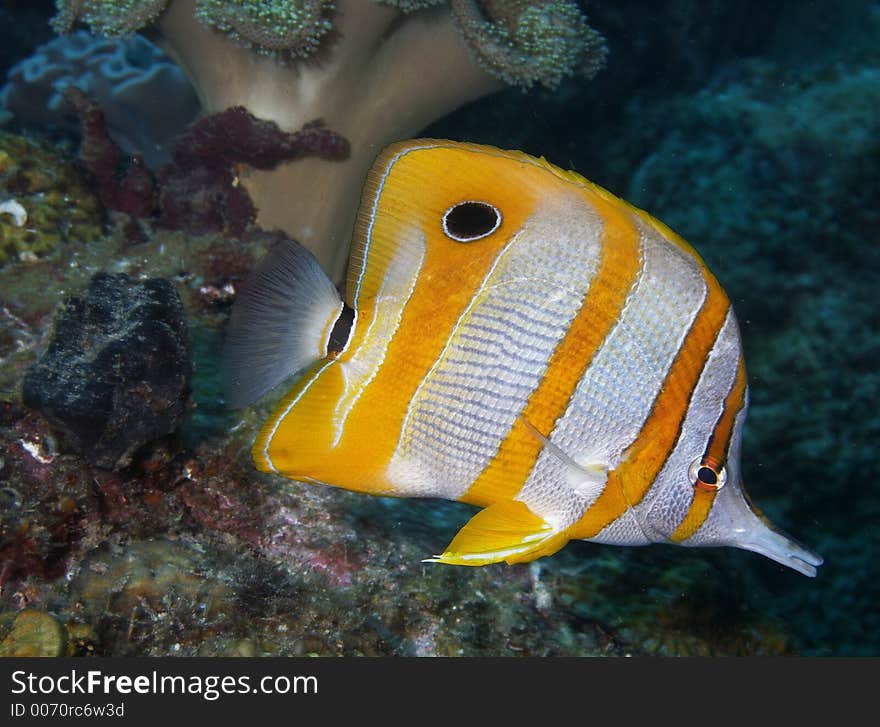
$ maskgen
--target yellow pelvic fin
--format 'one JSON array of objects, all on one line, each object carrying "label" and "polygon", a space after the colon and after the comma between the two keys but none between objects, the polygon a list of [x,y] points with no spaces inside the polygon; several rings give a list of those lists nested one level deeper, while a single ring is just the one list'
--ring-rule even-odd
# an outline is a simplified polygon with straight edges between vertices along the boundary
[{"label": "yellow pelvic fin", "polygon": [[459,565],[477,566],[505,561],[509,564],[526,562],[555,553],[567,543],[569,538],[565,531],[555,531],[552,526],[533,513],[524,502],[517,501],[501,501],[478,512],[458,533],[443,554],[422,561]]}]

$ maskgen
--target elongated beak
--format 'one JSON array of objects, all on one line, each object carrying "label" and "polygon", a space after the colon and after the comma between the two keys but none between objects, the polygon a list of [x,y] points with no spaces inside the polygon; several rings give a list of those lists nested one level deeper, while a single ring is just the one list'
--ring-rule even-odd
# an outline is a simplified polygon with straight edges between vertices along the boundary
[{"label": "elongated beak", "polygon": [[801,544],[771,523],[766,517],[750,503],[741,483],[738,494],[732,487],[725,506],[733,522],[733,536],[728,544],[757,553],[810,577],[817,576],[817,567],[822,565],[824,560],[821,556]]},{"label": "elongated beak", "polygon": [[738,547],[758,553],[810,577],[815,577],[817,573],[817,567],[822,565],[824,561],[822,557],[799,543],[794,539],[782,531],[768,526],[761,522],[761,528],[751,533],[749,538],[737,543]]}]

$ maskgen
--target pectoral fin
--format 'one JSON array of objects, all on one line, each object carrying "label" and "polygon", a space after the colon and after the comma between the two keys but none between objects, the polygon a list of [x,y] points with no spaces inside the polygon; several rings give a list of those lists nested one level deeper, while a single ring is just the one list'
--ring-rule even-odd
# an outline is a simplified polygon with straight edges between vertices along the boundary
[{"label": "pectoral fin", "polygon": [[585,464],[578,463],[563,450],[545,436],[524,417],[520,416],[520,419],[530,433],[541,442],[545,449],[563,464],[567,483],[578,493],[591,502],[598,498],[603,490],[607,480],[608,470],[606,466],[597,463]]},{"label": "pectoral fin", "polygon": [[510,564],[530,561],[540,557],[551,555],[563,547],[569,539],[565,532],[555,531],[553,527],[531,511],[525,503],[518,501],[504,501],[492,505],[478,512],[457,534],[444,553],[423,561],[460,565],[478,566],[504,561]]}]

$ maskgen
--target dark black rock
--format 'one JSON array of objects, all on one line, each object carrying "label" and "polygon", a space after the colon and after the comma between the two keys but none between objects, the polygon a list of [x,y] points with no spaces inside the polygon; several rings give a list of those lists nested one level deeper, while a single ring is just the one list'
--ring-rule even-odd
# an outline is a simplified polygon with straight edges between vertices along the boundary
[{"label": "dark black rock", "polygon": [[186,412],[190,390],[191,360],[185,311],[171,282],[158,277],[141,282],[132,281],[127,274],[95,274],[84,298],[70,297],[56,318],[54,335],[45,354],[27,373],[22,387],[25,404],[40,410],[90,463],[103,468],[120,469],[128,465],[134,453],[143,445],[175,430]]}]

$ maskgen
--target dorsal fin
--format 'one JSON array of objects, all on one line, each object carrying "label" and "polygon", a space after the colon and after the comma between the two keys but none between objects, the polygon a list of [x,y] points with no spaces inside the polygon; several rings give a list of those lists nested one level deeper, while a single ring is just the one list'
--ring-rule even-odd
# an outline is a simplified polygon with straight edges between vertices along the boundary
[{"label": "dorsal fin", "polygon": [[326,355],[326,349],[334,323],[343,311],[343,303],[335,287],[308,250],[293,241],[284,240],[273,247],[253,271],[239,293],[233,308],[225,341],[222,370],[226,403],[234,408],[250,405],[287,378]]}]

